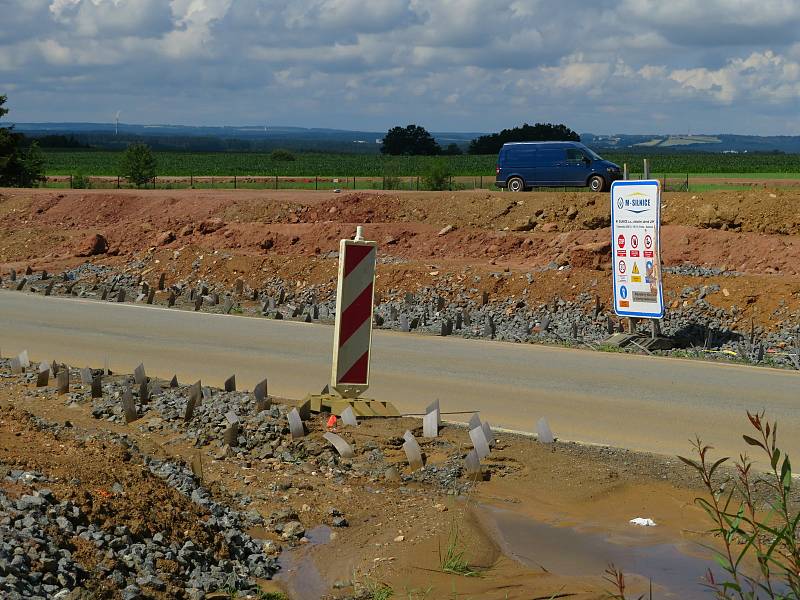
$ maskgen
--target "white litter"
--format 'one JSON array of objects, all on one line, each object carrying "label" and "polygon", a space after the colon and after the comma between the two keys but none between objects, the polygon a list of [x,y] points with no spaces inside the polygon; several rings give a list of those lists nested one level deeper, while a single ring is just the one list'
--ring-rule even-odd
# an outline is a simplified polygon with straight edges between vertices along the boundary
[{"label": "white litter", "polygon": [[656,523],[652,519],[648,518],[636,517],[638,518],[631,519],[628,523],[639,526],[652,527],[656,526]]}]

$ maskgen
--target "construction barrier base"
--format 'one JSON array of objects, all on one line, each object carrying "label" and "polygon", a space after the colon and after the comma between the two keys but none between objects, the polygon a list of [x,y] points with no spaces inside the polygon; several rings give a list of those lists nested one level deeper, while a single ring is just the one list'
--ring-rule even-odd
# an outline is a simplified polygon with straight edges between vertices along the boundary
[{"label": "construction barrier base", "polygon": [[351,407],[356,415],[360,417],[396,417],[401,415],[393,404],[372,399],[345,399],[337,395],[329,394],[319,394],[315,395],[307,395],[302,404],[309,403],[311,412],[327,412],[339,416],[346,408]]}]

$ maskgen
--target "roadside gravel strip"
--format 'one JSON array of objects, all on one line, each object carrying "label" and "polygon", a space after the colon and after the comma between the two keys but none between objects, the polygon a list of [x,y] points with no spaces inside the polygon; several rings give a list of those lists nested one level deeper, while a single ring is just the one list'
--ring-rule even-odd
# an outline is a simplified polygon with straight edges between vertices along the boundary
[{"label": "roadside gravel strip", "polygon": [[[446,283],[376,301],[374,323],[376,328],[404,332],[512,342],[555,344],[609,350],[605,343],[614,333],[627,330],[627,324],[608,310],[596,295],[587,292],[578,294],[574,300],[555,298],[547,304],[530,303],[524,298],[485,298],[485,302],[472,300],[477,290],[466,285]],[[138,275],[122,273],[106,267],[86,263],[57,275],[36,273],[27,274],[23,290],[48,295],[63,295],[114,302],[151,303],[178,309],[226,314],[240,314],[306,322],[332,323],[336,305],[335,294],[324,286],[309,286],[296,293],[288,282],[274,276],[259,290],[242,285],[241,289],[228,289],[212,281],[191,285],[186,281],[175,282],[163,290],[155,290]],[[721,359],[800,370],[800,323],[789,314],[779,321],[780,327],[771,331],[749,322],[743,308],[721,309],[707,302],[707,296],[725,292],[718,283],[685,287],[671,300],[672,306],[660,323],[660,334],[668,339],[669,349],[643,350],[658,355],[675,355],[709,359]],[[684,265],[668,268],[669,272],[696,277],[737,277],[737,272]],[[17,289],[19,282],[6,281],[5,289]],[[650,324],[644,323],[639,327],[646,335],[650,334]],[[643,352],[640,347],[630,344],[626,351]],[[137,271],[142,266],[132,262],[128,270]],[[529,282],[534,282],[538,274],[528,273]],[[492,275],[500,279],[507,274],[498,271]],[[478,286],[481,277],[471,283]]]},{"label": "roadside gravel strip", "polygon": [[[66,481],[34,471],[8,468],[2,482],[16,491],[14,500],[0,487],[0,589],[7,598],[73,598],[72,590],[82,588],[106,595],[118,591],[125,600],[147,597],[180,598],[202,598],[207,592],[225,589],[243,591],[256,589],[255,578],[270,578],[277,570],[277,559],[267,555],[264,543],[249,536],[244,529],[264,522],[258,514],[242,514],[214,500],[185,466],[142,455],[126,437],[107,432],[75,435],[73,428],[7,412],[2,418],[15,420],[44,438],[52,436],[70,449],[101,445],[109,450],[108,465],[113,464],[117,481],[108,489],[90,487],[95,475],[90,464],[85,481],[75,476]],[[118,465],[110,461],[120,454],[127,462],[120,475]],[[147,505],[165,500],[155,512]],[[185,500],[180,500],[163,485],[179,493]]]}]

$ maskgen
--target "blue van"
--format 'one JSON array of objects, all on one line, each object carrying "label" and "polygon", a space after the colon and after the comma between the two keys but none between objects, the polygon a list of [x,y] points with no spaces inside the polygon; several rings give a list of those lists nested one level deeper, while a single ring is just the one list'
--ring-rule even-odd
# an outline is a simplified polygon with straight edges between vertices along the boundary
[{"label": "blue van", "polygon": [[496,186],[515,192],[526,191],[538,186],[559,186],[580,187],[587,186],[594,192],[609,190],[612,182],[622,178],[620,166],[603,159],[589,148],[578,142],[516,142],[504,144],[499,153],[496,171]]}]

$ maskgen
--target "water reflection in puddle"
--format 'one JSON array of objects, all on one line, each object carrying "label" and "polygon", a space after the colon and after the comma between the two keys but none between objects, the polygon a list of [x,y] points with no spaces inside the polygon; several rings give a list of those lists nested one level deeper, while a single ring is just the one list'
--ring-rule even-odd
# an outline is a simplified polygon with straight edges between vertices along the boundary
[{"label": "water reflection in puddle", "polygon": [[324,544],[330,541],[331,529],[324,524],[307,531],[305,536],[309,541],[309,545],[282,552],[278,559],[280,570],[275,578],[285,584],[292,600],[317,600],[328,591],[328,586],[321,575],[313,559],[308,552],[310,546]]},{"label": "water reflection in puddle", "polygon": [[722,574],[711,560],[683,554],[675,544],[651,543],[648,531],[633,531],[618,543],[601,534],[587,533],[566,527],[558,527],[535,521],[513,512],[482,504],[478,516],[485,524],[504,554],[531,568],[540,568],[560,575],[601,575],[611,562],[626,574],[637,574],[663,588],[658,597],[688,600],[712,598],[711,593],[701,585],[701,580],[710,567],[716,577]]}]

